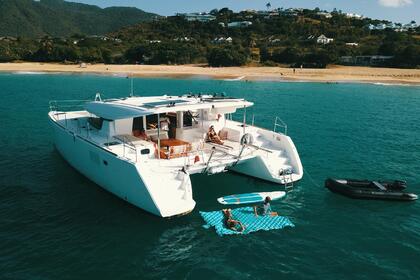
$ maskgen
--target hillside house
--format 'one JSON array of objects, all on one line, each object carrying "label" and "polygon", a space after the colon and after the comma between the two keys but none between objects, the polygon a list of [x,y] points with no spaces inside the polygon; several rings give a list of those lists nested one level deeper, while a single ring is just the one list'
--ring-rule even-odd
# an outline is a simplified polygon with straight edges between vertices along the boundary
[{"label": "hillside house", "polygon": [[317,43],[320,44],[328,44],[334,41],[334,39],[333,38],[329,38],[322,34],[323,35],[320,35],[317,39]]},{"label": "hillside house", "polygon": [[211,43],[216,44],[227,44],[225,43],[229,44],[232,43],[233,39],[230,37],[224,38],[226,37],[217,37],[211,41],[213,42]]},{"label": "hillside house", "polygon": [[252,22],[248,21],[237,21],[239,22],[234,22],[228,23],[228,28],[242,28],[247,27],[252,25]]},{"label": "hillside house", "polygon": [[363,16],[358,14],[352,13],[346,13],[345,15],[347,18],[360,19],[360,20],[364,18]]},{"label": "hillside house", "polygon": [[212,14],[202,13],[178,13],[177,16],[183,17],[185,20],[190,21],[208,22],[212,21],[216,19],[216,16],[210,15]]},{"label": "hillside house", "polygon": [[332,18],[332,17],[331,13],[327,12],[317,12],[317,15],[321,17],[328,18]]}]

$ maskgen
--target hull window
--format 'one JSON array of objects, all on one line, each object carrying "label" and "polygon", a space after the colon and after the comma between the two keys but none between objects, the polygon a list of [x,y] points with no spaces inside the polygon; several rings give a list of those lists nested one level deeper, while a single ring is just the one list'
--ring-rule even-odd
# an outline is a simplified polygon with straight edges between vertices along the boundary
[{"label": "hull window", "polygon": [[150,154],[150,149],[142,149],[141,152],[142,155]]}]

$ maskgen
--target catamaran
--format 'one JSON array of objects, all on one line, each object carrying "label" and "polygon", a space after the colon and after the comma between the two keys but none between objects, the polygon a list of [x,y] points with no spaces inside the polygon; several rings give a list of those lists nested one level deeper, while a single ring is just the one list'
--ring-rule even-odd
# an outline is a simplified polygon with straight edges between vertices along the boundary
[{"label": "catamaran", "polygon": [[[196,204],[194,199],[190,176],[194,174],[215,174],[227,171],[233,171],[288,187],[303,177],[303,169],[299,155],[293,142],[287,134],[287,125],[276,116],[273,130],[264,129],[247,123],[246,109],[254,104],[241,98],[231,98],[220,95],[206,95],[160,96],[140,97],[132,96],[116,99],[102,99],[98,93],[93,100],[50,101],[49,119],[53,128],[55,146],[59,153],[77,170],[101,187],[132,204],[153,214],[163,217],[177,216],[191,212]],[[232,115],[239,110],[243,111],[243,121],[235,121]],[[278,132],[280,126],[285,130]]]}]

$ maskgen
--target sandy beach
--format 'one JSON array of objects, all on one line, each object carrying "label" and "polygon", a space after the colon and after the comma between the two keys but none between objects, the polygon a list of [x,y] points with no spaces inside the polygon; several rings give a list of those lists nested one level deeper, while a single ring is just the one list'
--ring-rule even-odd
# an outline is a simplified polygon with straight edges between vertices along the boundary
[{"label": "sandy beach", "polygon": [[357,82],[380,83],[407,84],[413,84],[420,85],[420,69],[403,69],[362,67],[346,66],[331,66],[326,69],[295,69],[295,73],[292,68],[270,67],[227,67],[215,68],[199,65],[180,65],[176,66],[162,65],[119,65],[87,64],[84,68],[79,65],[70,65],[51,63],[0,63],[0,71],[5,72],[18,72],[22,73],[29,72],[70,73],[91,73],[109,75],[129,75],[143,77],[162,77],[185,78],[207,78],[233,80],[252,80],[293,81],[334,82]]}]

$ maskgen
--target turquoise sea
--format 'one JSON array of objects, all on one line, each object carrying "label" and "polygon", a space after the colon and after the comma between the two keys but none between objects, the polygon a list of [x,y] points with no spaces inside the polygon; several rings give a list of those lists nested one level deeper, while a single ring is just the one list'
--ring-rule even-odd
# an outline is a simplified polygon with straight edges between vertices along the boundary
[{"label": "turquoise sea", "polygon": [[420,279],[420,201],[411,203],[353,200],[330,193],[322,185],[328,176],[339,177],[407,180],[410,191],[420,194],[420,87],[361,84],[345,84],[221,81],[193,79],[186,80],[166,79],[135,79],[135,95],[180,94],[190,92],[220,92],[254,101],[255,123],[271,129],[275,116],[280,116],[289,126],[289,134],[295,142],[306,172],[305,177],[283,201],[273,203],[273,208],[293,221],[295,228],[219,238],[213,230],[205,230],[197,210],[221,209],[215,198],[227,194],[278,190],[277,185],[232,173],[211,176],[199,175],[192,178],[194,196],[197,202],[196,210],[189,215],[170,219],[157,218],[124,202],[103,190],[70,167],[53,147],[51,130],[47,120],[48,100],[92,98],[98,91],[106,97],[125,97],[129,91],[129,80],[125,78],[88,75],[58,75],[0,74],[0,254],[0,279],[372,279]]}]

